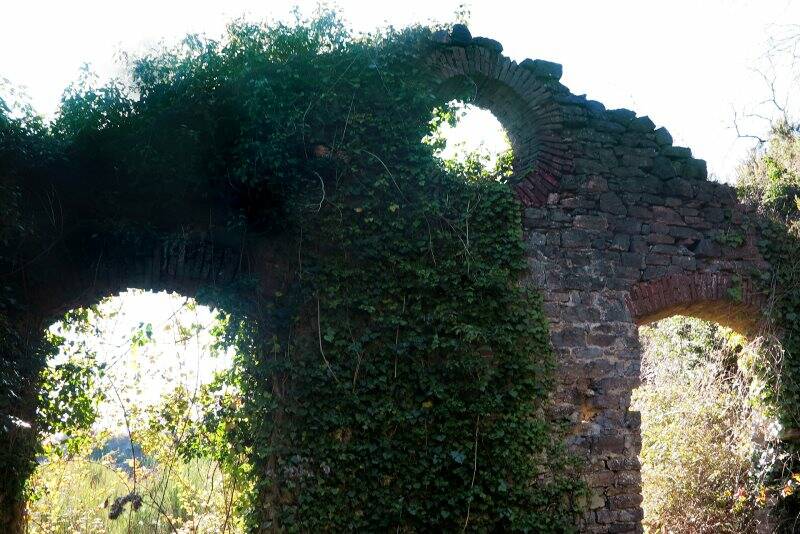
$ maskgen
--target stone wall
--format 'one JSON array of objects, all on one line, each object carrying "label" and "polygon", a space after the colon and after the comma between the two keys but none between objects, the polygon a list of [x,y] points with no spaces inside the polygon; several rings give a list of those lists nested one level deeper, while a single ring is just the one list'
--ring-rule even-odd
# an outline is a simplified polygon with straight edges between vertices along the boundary
[{"label": "stone wall", "polygon": [[760,298],[748,280],[753,271],[768,268],[757,249],[759,220],[738,202],[733,188],[707,180],[706,162],[693,158],[690,149],[674,146],[668,131],[626,109],[608,110],[601,104],[573,94],[559,82],[561,66],[548,62],[528,59],[518,64],[503,56],[498,42],[482,38],[472,39],[465,27],[457,26],[451,34],[436,34],[440,46],[431,59],[443,88],[464,77],[475,84],[475,104],[490,109],[509,132],[516,160],[514,186],[523,205],[525,238],[528,249],[531,282],[542,290],[560,368],[553,415],[571,423],[570,446],[586,459],[585,478],[591,489],[590,508],[579,526],[583,532],[641,532],[640,414],[629,409],[632,390],[639,385],[641,354],[637,326],[675,314],[693,315],[747,331],[756,328]]},{"label": "stone wall", "polygon": [[[601,104],[573,94],[559,82],[562,66],[542,60],[515,62],[502,55],[502,45],[488,38],[473,38],[464,26],[456,26],[453,31],[435,33],[436,46],[428,60],[434,75],[433,83],[446,92],[469,83],[475,103],[492,111],[508,131],[515,154],[513,186],[524,208],[524,235],[530,267],[529,282],[542,290],[560,370],[552,404],[554,417],[570,422],[569,446],[586,459],[585,479],[593,490],[579,528],[584,532],[640,532],[642,515],[639,465],[640,415],[629,410],[632,391],[638,384],[641,364],[638,325],[679,313],[714,320],[746,332],[756,328],[760,298],[748,280],[753,271],[769,268],[758,253],[759,220],[738,202],[732,188],[707,180],[705,162],[693,158],[689,149],[673,146],[669,132],[629,110],[608,110]],[[91,256],[55,246],[38,259],[47,267],[40,279],[57,282],[35,285],[24,279],[29,308],[50,316],[130,286],[177,290],[192,295],[197,287],[227,283],[239,276],[261,276],[263,293],[286,284],[291,270],[284,259],[295,257],[296,249],[279,250],[276,245],[199,235],[193,242],[149,244],[129,258],[117,258],[99,246]]]}]

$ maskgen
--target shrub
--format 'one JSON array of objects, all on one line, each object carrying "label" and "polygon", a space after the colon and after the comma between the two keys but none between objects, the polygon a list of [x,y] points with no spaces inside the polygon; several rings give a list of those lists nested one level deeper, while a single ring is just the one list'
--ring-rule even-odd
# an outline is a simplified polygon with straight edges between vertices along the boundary
[{"label": "shrub", "polygon": [[639,330],[643,344],[642,385],[634,392],[633,407],[642,412],[642,468],[644,523],[649,532],[739,533],[752,531],[755,521],[755,499],[751,477],[751,461],[754,451],[753,430],[764,423],[750,401],[750,377],[741,369],[746,350],[742,349],[742,338],[729,330],[712,323],[690,318],[675,317]]}]

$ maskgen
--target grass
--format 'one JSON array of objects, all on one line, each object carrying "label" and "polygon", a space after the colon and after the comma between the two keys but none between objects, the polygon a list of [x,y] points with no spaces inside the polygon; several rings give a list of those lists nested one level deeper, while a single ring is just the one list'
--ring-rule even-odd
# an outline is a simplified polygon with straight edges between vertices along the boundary
[{"label": "grass", "polygon": [[125,470],[117,468],[105,458],[99,461],[93,461],[86,458],[54,459],[41,465],[34,476],[30,485],[33,495],[29,503],[27,527],[30,534],[92,533],[127,534],[145,534],[236,533],[244,531],[241,522],[234,509],[238,494],[222,474],[214,461],[201,459],[185,462],[178,460],[172,465],[163,465],[148,469],[137,467],[136,493],[142,496],[142,506],[137,510],[131,510],[131,504],[126,505],[121,515],[115,521],[108,517],[114,499],[130,494],[134,489],[133,477]]}]

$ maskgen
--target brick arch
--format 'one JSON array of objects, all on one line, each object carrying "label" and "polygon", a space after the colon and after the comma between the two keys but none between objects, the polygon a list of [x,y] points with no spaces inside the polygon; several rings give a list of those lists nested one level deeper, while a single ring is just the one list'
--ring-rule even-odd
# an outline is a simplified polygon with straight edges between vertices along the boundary
[{"label": "brick arch", "polygon": [[762,308],[765,295],[754,286],[751,280],[727,273],[712,272],[714,273],[701,273],[675,274],[639,283],[632,288],[626,300],[628,308],[635,323],[640,326],[676,315],[684,315],[715,322],[744,334],[756,333],[763,322]]},{"label": "brick arch", "polygon": [[[765,222],[753,208],[739,203],[734,187],[708,180],[705,161],[695,158],[689,148],[674,146],[671,134],[648,118],[626,109],[607,109],[601,104],[571,93],[556,80],[527,75],[543,90],[561,122],[553,128],[555,145],[569,166],[556,169],[554,187],[536,191],[531,200],[520,195],[525,205],[523,222],[530,272],[527,282],[541,289],[558,367],[551,414],[568,427],[567,446],[585,461],[582,475],[590,492],[584,515],[578,520],[577,531],[596,533],[641,533],[643,513],[639,453],[641,448],[640,413],[630,410],[631,395],[640,382],[641,354],[638,326],[672,315],[683,314],[713,320],[747,334],[755,330],[762,315],[762,298],[747,275],[771,270],[758,248]],[[463,45],[465,52],[445,49],[449,57],[462,57],[458,69],[451,58],[443,73],[455,76],[468,67],[483,74],[477,57],[498,58],[499,51],[473,52],[470,64],[468,51],[474,44]],[[525,127],[535,139],[546,119],[527,113]],[[741,300],[731,298],[730,289],[741,290]]]},{"label": "brick arch", "polygon": [[540,206],[545,204],[550,193],[558,190],[560,178],[572,169],[572,158],[562,132],[567,114],[563,99],[567,91],[558,81],[561,76],[561,66],[547,61],[527,59],[520,64],[501,54],[502,46],[497,41],[480,37],[472,38],[465,26],[456,25],[450,34],[439,32],[435,37],[439,44],[427,60],[434,74],[434,82],[443,94],[451,94],[466,81],[475,89],[470,103],[493,112],[508,133],[514,153],[512,185],[523,206]]},{"label": "brick arch", "polygon": [[253,279],[257,285],[240,285],[247,292],[241,294],[242,304],[253,303],[285,288],[290,276],[287,269],[287,258],[293,258],[282,241],[265,239],[249,242],[219,241],[199,237],[191,239],[174,239],[158,240],[135,246],[116,248],[112,246],[99,247],[90,254],[81,253],[73,254],[67,249],[55,249],[37,262],[36,269],[31,271],[31,280],[36,281],[25,290],[28,320],[38,323],[47,323],[71,309],[89,306],[110,295],[114,295],[131,288],[147,290],[176,292],[197,299],[203,304],[214,306],[214,288],[232,287],[238,282]]},{"label": "brick arch", "polygon": [[70,309],[90,305],[107,296],[117,294],[130,288],[158,291],[176,292],[193,298],[198,296],[198,291],[207,286],[224,285],[234,282],[240,273],[236,251],[207,241],[194,241],[176,242],[165,241],[134,250],[125,255],[101,253],[72,272],[62,274],[60,287],[44,296],[38,305],[39,311],[47,316],[58,315]]}]

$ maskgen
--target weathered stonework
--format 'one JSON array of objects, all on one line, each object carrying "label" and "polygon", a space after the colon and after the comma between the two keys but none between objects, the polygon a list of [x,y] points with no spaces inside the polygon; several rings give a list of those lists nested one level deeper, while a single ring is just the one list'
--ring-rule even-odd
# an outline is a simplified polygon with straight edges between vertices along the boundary
[{"label": "weathered stonework", "polygon": [[[530,268],[529,282],[542,290],[560,368],[553,400],[553,416],[571,423],[570,446],[587,460],[584,477],[593,492],[579,530],[592,533],[641,532],[640,415],[629,410],[632,390],[639,384],[641,354],[637,326],[675,314],[695,315],[748,331],[758,326],[760,298],[748,280],[754,271],[769,268],[757,251],[759,220],[738,202],[733,188],[707,180],[705,162],[693,158],[688,148],[673,146],[669,132],[625,109],[608,110],[601,104],[573,94],[559,82],[561,65],[535,59],[517,63],[502,55],[502,45],[488,38],[472,38],[466,28],[457,27],[452,34],[436,33],[436,48],[428,60],[435,74],[433,82],[444,92],[466,82],[474,86],[474,103],[492,111],[508,131],[515,154],[513,185],[524,210],[524,233]],[[70,250],[54,248],[39,258],[47,268],[39,276],[58,283],[25,289],[29,311],[45,318],[129,287],[176,290],[191,295],[200,287],[227,283],[242,274],[261,276],[264,289],[281,287],[286,260],[296,256],[296,250],[278,250],[268,243],[249,244],[209,234],[195,241],[155,244],[127,258],[113,258],[101,252],[92,257],[70,257]]]},{"label": "weathered stonework", "polygon": [[758,327],[760,298],[748,280],[754,271],[769,268],[757,250],[759,220],[737,201],[735,191],[727,185],[708,181],[705,162],[692,157],[690,149],[673,146],[669,132],[625,109],[608,110],[601,104],[573,94],[559,82],[561,67],[547,62],[527,60],[516,64],[479,38],[466,43],[444,45],[432,58],[445,87],[454,78],[469,78],[476,87],[474,103],[492,111],[508,131],[515,154],[515,189],[524,207],[524,227],[530,267],[530,281],[544,292],[546,309],[551,325],[551,337],[560,365],[558,389],[554,397],[554,415],[571,423],[570,445],[586,459],[585,479],[593,491],[579,529],[590,533],[641,532],[640,413],[629,410],[632,391],[639,383],[641,355],[637,326],[679,313],[716,321],[746,332]]}]

